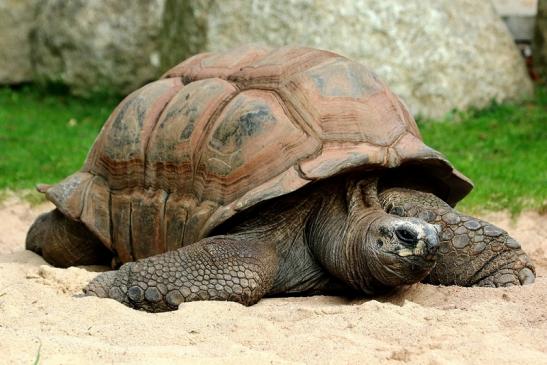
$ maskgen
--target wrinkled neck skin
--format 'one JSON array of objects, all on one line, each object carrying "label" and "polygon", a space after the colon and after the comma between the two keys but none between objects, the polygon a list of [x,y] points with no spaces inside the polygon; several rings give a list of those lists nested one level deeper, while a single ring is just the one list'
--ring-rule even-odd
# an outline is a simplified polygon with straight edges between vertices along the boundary
[{"label": "wrinkled neck skin", "polygon": [[[281,295],[334,294],[347,292],[348,287],[326,271],[308,246],[307,226],[312,218],[324,203],[322,197],[318,194],[312,192],[304,198],[300,196],[287,196],[282,199],[271,201],[266,205],[257,207],[239,217],[241,221],[225,232],[221,230],[215,233],[225,233],[243,239],[248,239],[265,244],[271,244],[275,246],[278,259],[278,269],[274,283],[268,294],[270,296]],[[232,225],[228,221],[228,226]]]},{"label": "wrinkled neck skin", "polygon": [[367,234],[372,223],[387,213],[375,208],[359,209],[353,205],[345,191],[332,194],[322,201],[319,208],[307,223],[307,238],[311,249],[322,265],[332,275],[348,285],[353,289],[368,294],[377,294],[385,291],[390,288],[383,284],[375,277],[373,264],[371,258],[374,253],[366,249],[373,243],[366,241],[370,239]]},{"label": "wrinkled neck skin", "polygon": [[373,221],[382,212],[377,210],[367,210],[364,215],[362,210],[351,208],[346,195],[346,188],[343,184],[327,184],[273,201],[246,214],[229,230],[221,233],[226,233],[246,239],[253,239],[264,244],[274,244],[279,258],[278,270],[274,284],[269,295],[286,294],[355,294],[359,293],[376,294],[389,289],[373,277],[366,259],[367,255],[363,253],[363,238],[367,232],[359,232],[357,227],[363,227],[363,220]]}]

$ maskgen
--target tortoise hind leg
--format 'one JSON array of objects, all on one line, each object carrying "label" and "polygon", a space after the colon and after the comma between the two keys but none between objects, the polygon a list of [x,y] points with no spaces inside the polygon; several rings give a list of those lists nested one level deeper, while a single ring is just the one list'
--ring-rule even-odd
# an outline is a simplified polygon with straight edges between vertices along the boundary
[{"label": "tortoise hind leg", "polygon": [[38,217],[29,229],[26,239],[26,249],[34,252],[42,256],[50,264],[57,267],[65,267],[81,265],[110,265],[112,254],[92,232],[87,229],[83,223],[74,221],[65,217],[59,210],[55,209]]}]

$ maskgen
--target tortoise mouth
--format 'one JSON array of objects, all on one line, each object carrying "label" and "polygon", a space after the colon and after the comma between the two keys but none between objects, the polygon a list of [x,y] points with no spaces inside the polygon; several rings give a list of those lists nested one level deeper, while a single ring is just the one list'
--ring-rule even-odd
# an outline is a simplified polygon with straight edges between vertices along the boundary
[{"label": "tortoise mouth", "polygon": [[403,256],[398,252],[382,251],[384,252],[378,252],[376,256],[377,262],[374,276],[381,282],[390,286],[395,286],[413,284],[423,280],[429,274],[436,264],[435,255],[411,255]]}]

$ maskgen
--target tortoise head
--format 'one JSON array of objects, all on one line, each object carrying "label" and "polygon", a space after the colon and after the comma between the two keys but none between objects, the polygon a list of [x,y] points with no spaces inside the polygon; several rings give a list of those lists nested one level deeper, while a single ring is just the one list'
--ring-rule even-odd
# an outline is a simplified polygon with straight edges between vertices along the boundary
[{"label": "tortoise head", "polygon": [[393,287],[415,283],[425,278],[436,264],[436,254],[440,241],[439,236],[440,228],[417,218],[401,217],[387,213],[379,206],[375,178],[348,182],[345,201],[327,204],[318,215],[318,224],[314,226],[316,256],[330,273],[355,289],[371,294]]},{"label": "tortoise head", "polygon": [[436,254],[440,241],[439,236],[440,228],[417,218],[402,218],[387,214],[379,211],[375,218],[363,219],[362,224],[356,224],[354,230],[355,238],[351,237],[348,244],[353,245],[359,249],[359,256],[364,257],[366,261],[366,268],[375,279],[382,284],[389,287],[415,283],[426,277],[436,263]]}]

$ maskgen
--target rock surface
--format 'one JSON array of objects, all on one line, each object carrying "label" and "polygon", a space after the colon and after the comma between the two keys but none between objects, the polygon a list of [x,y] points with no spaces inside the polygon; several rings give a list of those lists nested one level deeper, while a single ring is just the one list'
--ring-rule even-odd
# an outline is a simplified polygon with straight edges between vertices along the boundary
[{"label": "rock surface", "polygon": [[451,110],[487,106],[492,100],[501,101],[515,99],[530,93],[532,88],[522,60],[507,29],[488,1],[460,0],[426,0],[420,1],[392,0],[343,0],[335,2],[324,0],[251,0],[242,2],[238,0],[164,0],[119,2],[115,0],[94,1],[76,0],[43,0],[38,3],[36,27],[32,44],[36,78],[41,80],[65,83],[74,93],[83,95],[107,91],[124,94],[157,77],[170,66],[199,51],[228,49],[246,43],[260,43],[276,46],[290,44],[303,45],[331,50],[363,62],[378,73],[409,105],[412,112],[427,117],[441,117]]},{"label": "rock surface", "polygon": [[534,51],[534,64],[536,69],[546,83],[547,83],[547,0],[540,0],[538,4],[538,13],[536,19],[536,23],[533,53]]},{"label": "rock surface", "polygon": [[98,1],[76,0],[45,0],[40,2],[33,42],[33,56],[37,78],[50,82],[59,82],[68,85],[75,94],[84,95],[107,91],[119,93],[127,93],[147,82],[154,79],[172,64],[196,51],[187,47],[185,39],[201,33],[194,30],[192,21],[184,21],[184,15],[188,8],[188,2],[172,0],[146,0],[124,1],[110,0]]},{"label": "rock surface", "polygon": [[206,18],[207,41],[206,48],[212,50],[226,49],[243,43],[258,42],[273,45],[296,44],[332,50],[363,62],[377,72],[409,105],[413,113],[431,117],[440,117],[454,108],[482,107],[494,100],[500,101],[516,98],[531,92],[531,85],[522,60],[506,28],[488,1],[460,0],[426,0],[422,1],[388,0],[383,1],[367,0],[358,1],[348,0],[335,1],[275,0],[248,1],[228,0],[214,2],[198,1]]},{"label": "rock surface", "polygon": [[36,0],[0,0],[0,84],[15,84],[31,80],[32,76],[31,59],[31,49],[29,37],[34,21]]}]

